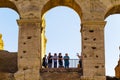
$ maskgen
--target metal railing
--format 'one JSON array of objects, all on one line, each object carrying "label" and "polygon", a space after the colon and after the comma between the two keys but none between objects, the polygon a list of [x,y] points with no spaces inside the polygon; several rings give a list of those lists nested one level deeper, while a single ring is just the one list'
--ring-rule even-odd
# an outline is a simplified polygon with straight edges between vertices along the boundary
[{"label": "metal railing", "polygon": [[[77,68],[79,63],[79,59],[69,59],[69,68]],[[52,68],[54,68],[54,61],[52,61]],[[57,59],[57,68],[59,68],[59,64]],[[63,61],[63,68],[64,66],[64,59]]]},{"label": "metal railing", "polygon": [[70,59],[69,62],[70,63],[69,66],[71,68],[77,68],[79,63],[79,59]]}]

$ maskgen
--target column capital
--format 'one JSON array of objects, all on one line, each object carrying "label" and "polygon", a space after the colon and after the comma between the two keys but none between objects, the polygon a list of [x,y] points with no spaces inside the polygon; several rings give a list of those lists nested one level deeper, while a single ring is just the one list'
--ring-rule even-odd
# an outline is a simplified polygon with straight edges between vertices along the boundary
[{"label": "column capital", "polygon": [[41,22],[41,19],[20,19],[16,21],[19,23],[30,23],[33,22],[31,23],[36,22],[34,23],[38,22]]},{"label": "column capital", "polygon": [[85,25],[99,25],[97,24],[101,25],[99,24],[104,25],[106,24],[106,21],[84,21],[80,24]]},{"label": "column capital", "polygon": [[106,26],[106,21],[85,21],[81,23],[82,30],[83,28],[94,29],[92,28],[97,29],[98,29],[98,28],[102,30],[104,30],[105,24]]},{"label": "column capital", "polygon": [[31,25],[31,26],[36,24],[36,23],[40,24],[41,23],[41,19],[21,19],[17,20],[18,25],[21,26],[27,25]]}]

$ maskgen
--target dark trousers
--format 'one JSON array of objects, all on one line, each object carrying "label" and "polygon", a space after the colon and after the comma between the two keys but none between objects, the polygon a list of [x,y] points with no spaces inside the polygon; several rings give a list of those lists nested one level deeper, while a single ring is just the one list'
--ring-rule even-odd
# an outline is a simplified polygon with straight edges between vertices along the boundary
[{"label": "dark trousers", "polygon": [[80,68],[82,68],[82,60],[79,60]]},{"label": "dark trousers", "polygon": [[57,68],[57,62],[54,62],[54,68]]}]

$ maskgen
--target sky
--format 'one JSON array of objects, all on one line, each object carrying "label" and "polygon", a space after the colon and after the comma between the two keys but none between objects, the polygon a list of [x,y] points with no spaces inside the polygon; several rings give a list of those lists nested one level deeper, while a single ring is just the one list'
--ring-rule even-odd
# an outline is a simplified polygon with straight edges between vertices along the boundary
[{"label": "sky", "polygon": [[[81,32],[80,34],[81,25],[80,27],[81,21],[79,16],[73,9],[66,7],[61,6],[50,9],[45,15],[46,23],[46,32],[47,42],[46,53],[47,55],[50,51],[52,54],[61,52],[64,57],[65,52],[66,53],[68,53],[71,59],[78,59],[76,55],[76,53],[81,53]],[[119,58],[120,50],[119,52],[120,40],[120,21],[120,14],[113,14],[115,15],[111,15],[106,18],[105,21],[107,21],[104,32],[105,46],[105,55],[106,75],[113,76],[115,75],[114,70],[114,69],[118,62]],[[20,19],[19,18],[19,14],[15,11],[9,8],[0,8],[0,32],[3,36],[4,45],[4,49],[9,51],[12,52],[17,52],[18,50],[18,32],[19,28],[16,20]]]}]

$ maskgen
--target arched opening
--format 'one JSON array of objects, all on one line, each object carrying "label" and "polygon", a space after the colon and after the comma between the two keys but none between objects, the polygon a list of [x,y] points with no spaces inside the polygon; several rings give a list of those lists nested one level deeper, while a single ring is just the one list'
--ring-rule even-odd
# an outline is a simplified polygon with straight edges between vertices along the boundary
[{"label": "arched opening", "polygon": [[[65,56],[65,53],[68,53],[70,58],[73,59],[78,59],[76,55],[76,53],[80,53],[81,51],[81,41],[80,26],[80,21],[79,17],[75,12],[75,11],[67,7],[57,7],[55,8],[54,8],[47,12],[45,18],[46,16],[46,36],[48,40],[47,39],[46,51],[47,55],[50,51],[51,52],[53,56],[55,52],[56,53],[62,53],[62,56]],[[55,16],[57,17],[54,17]]]},{"label": "arched opening", "polygon": [[1,16],[0,21],[0,26],[1,24],[0,28],[0,32],[3,36],[4,46],[4,50],[6,50],[12,52],[17,52],[18,50],[18,26],[16,20],[19,19],[19,16],[17,12],[9,8],[0,8],[0,18]]},{"label": "arched opening", "polygon": [[[81,16],[81,12],[77,13],[79,12],[76,12],[80,10],[80,6],[78,9],[78,4],[76,8],[75,6],[76,6],[75,4],[73,8],[73,5],[71,5],[75,3],[69,4],[71,3],[67,4],[66,2],[62,2],[61,4],[59,3],[63,0],[59,1],[55,3],[54,2],[53,0],[53,3],[54,5],[50,5],[49,4],[50,3],[52,3],[52,1],[47,3],[47,5],[49,5],[49,8],[48,6],[45,5],[42,11],[42,19],[43,19],[43,14],[44,16],[45,21],[43,20],[42,21],[44,22],[42,23],[46,22],[45,33],[47,39],[45,52],[48,56],[48,54],[50,51],[53,56],[55,52],[56,54],[57,52],[57,56],[59,53],[62,53],[62,57],[63,55],[64,57],[65,53],[68,53],[70,58],[73,59],[78,59],[76,53],[81,53],[81,42],[80,38],[81,40],[80,27],[81,29],[80,24],[80,19],[79,17]],[[77,60],[76,65],[78,62]],[[67,6],[69,7],[64,7]],[[72,1],[74,0],[70,0]]]},{"label": "arched opening", "polygon": [[0,0],[0,7],[3,8],[10,8],[14,10],[18,13],[19,13],[17,8],[15,4],[12,2],[8,0]]},{"label": "arched opening", "polygon": [[3,36],[4,46],[4,50],[10,51],[13,52],[17,52],[18,50],[18,26],[16,20],[20,18],[19,16],[19,12],[18,12],[17,8],[14,3],[8,0],[1,0],[0,3],[0,26],[1,24],[0,28],[0,32]]},{"label": "arched opening", "polygon": [[120,36],[119,38],[120,32],[120,26],[119,28],[120,22],[119,23],[120,19],[120,13],[119,15],[120,11],[120,6],[116,6],[112,7],[106,14],[105,17],[105,21],[107,21],[107,23],[105,27],[105,51],[106,61],[105,59],[106,63],[106,75],[109,76],[115,76],[115,67],[117,66],[119,58],[120,50],[119,52],[120,40]]},{"label": "arched opening", "polygon": [[41,15],[42,16],[49,10],[54,7],[59,6],[67,6],[75,10],[82,19],[82,10],[80,6],[73,0],[56,0],[58,1],[54,0],[51,0],[47,2],[44,6],[42,10]]},{"label": "arched opening", "polygon": [[[14,73],[18,70],[17,63],[17,54],[13,54],[18,52],[18,28],[17,21],[15,20],[19,19],[19,16],[18,11],[15,5],[16,4],[14,4],[8,0],[0,0],[0,33],[2,34],[2,38],[4,43],[4,50],[1,50],[0,53],[0,58],[1,60],[0,65],[1,63],[0,67],[0,71],[12,73]],[[12,54],[9,54],[10,53]]]}]

